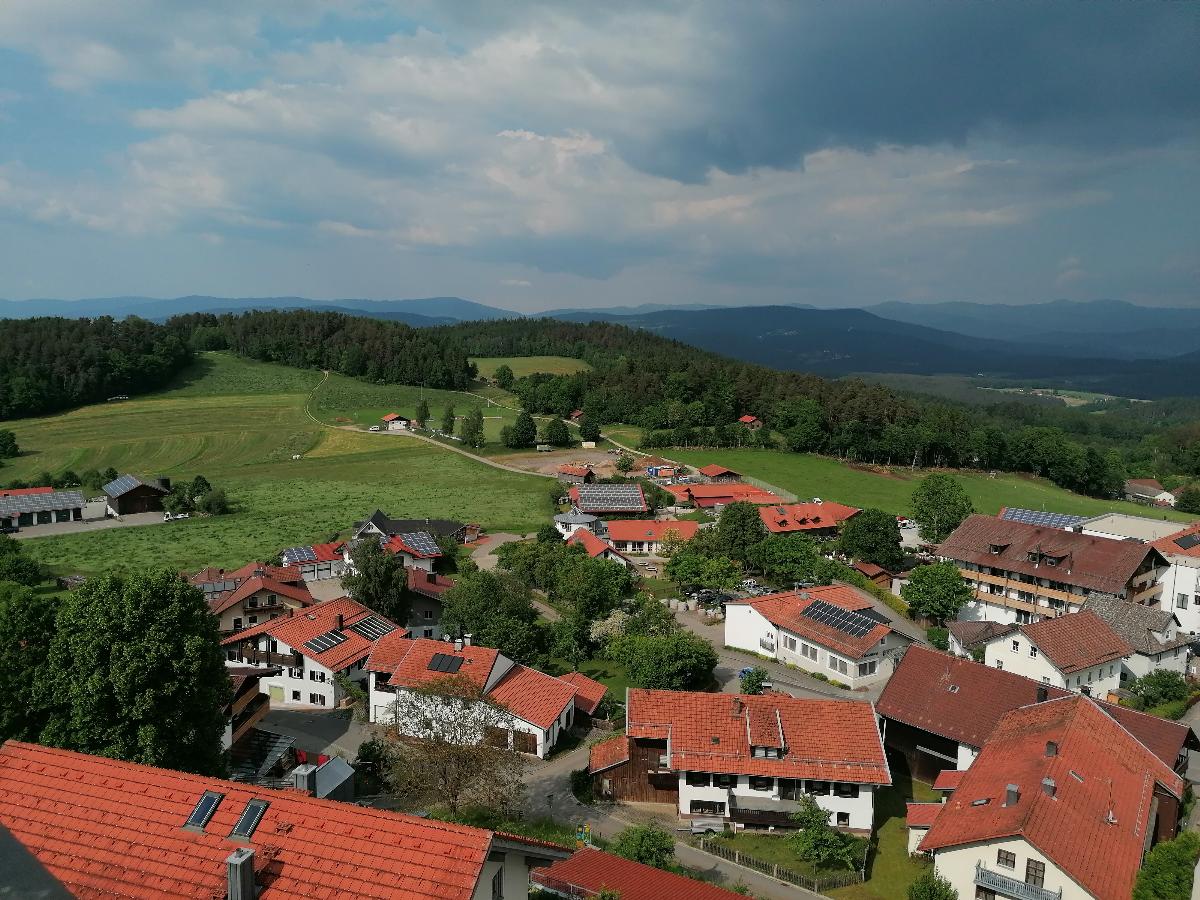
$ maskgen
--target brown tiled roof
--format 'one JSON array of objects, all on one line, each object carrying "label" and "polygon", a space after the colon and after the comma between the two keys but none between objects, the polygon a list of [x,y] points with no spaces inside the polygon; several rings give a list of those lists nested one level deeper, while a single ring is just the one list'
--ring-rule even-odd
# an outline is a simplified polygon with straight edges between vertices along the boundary
[{"label": "brown tiled roof", "polygon": [[589,557],[596,558],[600,557],[607,552],[625,559],[625,557],[610,544],[586,528],[576,528],[574,533],[567,540],[568,545],[581,545]]},{"label": "brown tiled roof", "polygon": [[515,716],[544,730],[549,729],[568,706],[574,705],[575,689],[567,683],[534,669],[518,664],[512,667],[489,692],[489,696]]},{"label": "brown tiled roof", "polygon": [[[348,628],[371,615],[389,621],[346,596],[319,603],[288,616],[282,616],[237,632],[221,641],[223,646],[232,646],[262,634],[269,634],[277,640],[335,673],[358,661],[368,657],[375,642]],[[318,653],[304,646],[305,642],[337,628],[338,615],[342,616],[342,629],[346,640]],[[404,632],[389,622],[396,631]]]},{"label": "brown tiled roof", "polygon": [[861,509],[830,501],[824,501],[820,503],[813,502],[762,506],[758,511],[766,529],[773,533],[789,533],[822,530],[836,527],[859,513]]},{"label": "brown tiled roof", "polygon": [[[927,852],[1021,836],[1098,900],[1125,900],[1129,899],[1153,822],[1154,792],[1158,786],[1181,799],[1185,787],[1182,779],[1087,697],[1073,695],[1006,713],[919,846]],[[1008,802],[1006,795],[1009,784],[1018,788],[1016,802]],[[1053,754],[1047,751],[1048,742],[1055,745]]]},{"label": "brown tiled roof", "polygon": [[[939,555],[955,560],[1052,580],[1087,589],[1117,594],[1123,591],[1148,554],[1161,555],[1148,545],[1133,541],[1115,540],[976,514],[968,517],[938,548]],[[1031,552],[1062,559],[1057,565],[1039,564],[1028,559]]]},{"label": "brown tiled roof", "polygon": [[213,613],[218,615],[262,591],[277,594],[296,601],[303,606],[311,605],[315,600],[305,586],[276,581],[270,578],[255,576],[241,581],[235,589],[210,606]]},{"label": "brown tiled roof", "polygon": [[858,659],[877,645],[893,630],[880,621],[864,634],[854,635],[804,615],[804,611],[819,601],[853,611],[872,609],[872,604],[851,588],[843,585],[829,585],[736,601],[727,605],[748,605],[776,626],[832,649],[851,658]]},{"label": "brown tiled roof", "polygon": [[717,464],[709,464],[702,467],[697,470],[700,475],[707,477],[719,477],[727,475],[732,475],[737,477],[741,477],[738,472]]},{"label": "brown tiled roof", "polygon": [[965,650],[970,650],[986,643],[997,636],[1009,633],[1016,627],[1008,624],[984,620],[970,621],[960,621],[956,620],[947,624],[948,632],[955,637]]},{"label": "brown tiled roof", "polygon": [[1047,618],[1035,623],[1020,625],[1019,629],[1061,673],[1070,674],[1124,658],[1132,653],[1130,645],[1102,619],[1090,610],[1053,618]]}]

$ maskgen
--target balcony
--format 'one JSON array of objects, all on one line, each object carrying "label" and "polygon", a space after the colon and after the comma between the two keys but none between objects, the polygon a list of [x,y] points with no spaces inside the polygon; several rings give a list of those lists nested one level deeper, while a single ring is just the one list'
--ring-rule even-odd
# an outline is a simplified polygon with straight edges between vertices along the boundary
[{"label": "balcony", "polygon": [[773,655],[775,652],[776,646],[773,639],[763,637],[759,639],[760,648],[767,651]]},{"label": "balcony", "polygon": [[271,652],[243,646],[239,650],[240,657],[247,663],[254,665],[263,665],[289,667],[302,667],[302,656],[298,653],[284,654]]},{"label": "balcony", "polygon": [[1062,889],[1055,891],[1028,883],[993,871],[977,862],[974,883],[978,886],[1016,900],[1061,900]]},{"label": "balcony", "polygon": [[270,708],[269,696],[265,694],[253,695],[250,702],[241,710],[235,713],[232,720],[232,739],[234,743],[243,736],[269,712]]}]

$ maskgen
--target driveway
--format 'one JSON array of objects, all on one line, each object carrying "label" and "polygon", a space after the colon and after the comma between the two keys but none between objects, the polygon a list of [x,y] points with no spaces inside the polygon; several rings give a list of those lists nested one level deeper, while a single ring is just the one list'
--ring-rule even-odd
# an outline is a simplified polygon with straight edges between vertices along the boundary
[{"label": "driveway", "polygon": [[507,533],[498,533],[488,535],[480,541],[479,545],[472,550],[471,558],[481,570],[494,570],[498,564],[498,560],[494,552],[496,548],[506,543],[523,540],[523,536]]},{"label": "driveway", "polygon": [[293,738],[298,749],[330,755],[339,755],[351,760],[357,757],[359,746],[373,735],[372,727],[354,718],[350,710],[321,710],[315,707],[310,709],[273,709],[262,719],[261,726],[263,730],[284,734]]},{"label": "driveway", "polygon": [[23,540],[58,535],[72,534],[114,528],[154,525],[166,525],[173,528],[186,528],[191,524],[191,520],[187,520],[164,523],[162,511],[125,515],[120,518],[105,518],[88,521],[52,523],[43,525],[26,526],[11,536],[19,540]]}]

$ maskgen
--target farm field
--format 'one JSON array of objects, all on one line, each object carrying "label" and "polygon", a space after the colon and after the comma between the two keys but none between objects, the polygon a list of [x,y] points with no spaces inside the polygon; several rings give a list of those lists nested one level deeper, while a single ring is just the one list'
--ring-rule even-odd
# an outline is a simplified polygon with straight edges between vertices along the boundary
[{"label": "farm field", "polygon": [[[480,522],[489,529],[530,532],[542,524],[550,508],[543,479],[500,471],[411,438],[324,427],[305,412],[310,391],[321,382],[321,374],[210,353],[171,390],[116,404],[100,404],[59,415],[5,423],[15,431],[24,455],[5,464],[2,479],[34,479],[39,472],[108,467],[149,476],[188,477],[201,474],[228,492],[237,510],[232,515],[138,528],[120,528],[28,540],[24,548],[60,573],[91,573],[114,565],[131,566],[159,564],[182,569],[209,564],[230,566],[270,555],[287,546],[325,540],[378,507],[398,516],[451,517]],[[330,376],[331,397],[322,414],[354,413],[376,398],[375,386]]]},{"label": "farm field", "polygon": [[556,375],[565,375],[590,370],[591,366],[585,361],[569,357],[553,356],[531,356],[529,357],[499,357],[471,358],[478,368],[479,376],[491,378],[500,365],[508,365],[518,378],[537,373]]}]

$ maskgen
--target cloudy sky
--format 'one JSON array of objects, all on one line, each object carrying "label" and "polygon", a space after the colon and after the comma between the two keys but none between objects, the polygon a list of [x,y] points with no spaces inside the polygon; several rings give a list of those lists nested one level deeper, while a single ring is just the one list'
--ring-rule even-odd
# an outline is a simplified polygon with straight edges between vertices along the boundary
[{"label": "cloudy sky", "polygon": [[1109,297],[1156,305],[1200,304],[1200,3],[1048,0],[768,2],[384,2],[377,0],[5,0],[0,5],[0,295],[9,298],[205,294],[391,298],[454,294],[518,310],[656,302],[866,304],[892,299],[1021,302]]}]

